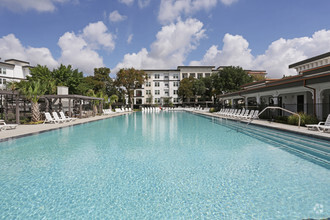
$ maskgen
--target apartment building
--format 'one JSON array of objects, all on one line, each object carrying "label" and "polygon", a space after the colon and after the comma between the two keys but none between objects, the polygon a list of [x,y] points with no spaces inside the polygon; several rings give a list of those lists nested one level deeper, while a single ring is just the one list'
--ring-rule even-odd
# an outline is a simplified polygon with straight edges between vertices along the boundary
[{"label": "apartment building", "polygon": [[144,85],[139,88],[135,89],[134,94],[134,104],[139,105],[158,104],[162,105],[167,102],[171,102],[176,105],[181,104],[178,94],[178,90],[180,83],[182,79],[190,77],[199,78],[210,76],[212,73],[217,71],[214,66],[178,66],[177,69],[144,69],[148,77]]},{"label": "apartment building", "polygon": [[[148,80],[146,81],[144,85],[134,91],[134,105],[142,105],[157,104],[162,105],[170,102],[176,105],[182,104],[182,102],[179,98],[178,94],[178,90],[181,80],[185,78],[192,77],[198,79],[211,76],[212,73],[216,73],[228,66],[220,66],[216,69],[215,66],[178,66],[177,69],[144,69],[148,76]],[[262,70],[245,70],[247,74],[251,75],[266,76],[266,71]]]},{"label": "apartment building", "polygon": [[29,62],[13,59],[9,59],[2,62],[0,60],[0,89],[5,89],[6,83],[10,81],[19,81],[23,79],[26,79],[26,76],[30,74],[30,70],[28,69],[32,66],[30,66]]}]

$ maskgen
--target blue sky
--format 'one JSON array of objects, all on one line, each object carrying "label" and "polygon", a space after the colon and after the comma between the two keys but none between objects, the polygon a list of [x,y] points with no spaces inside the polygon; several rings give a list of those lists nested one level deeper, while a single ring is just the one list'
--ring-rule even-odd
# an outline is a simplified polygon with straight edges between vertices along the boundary
[{"label": "blue sky", "polygon": [[2,60],[11,58],[29,61],[32,65],[41,64],[53,68],[61,64],[70,64],[82,71],[87,75],[93,74],[93,67],[108,66],[112,71],[113,76],[121,68],[134,67],[140,69],[175,68],[180,65],[230,65],[241,66],[246,69],[259,69],[266,70],[270,79],[295,74],[294,70],[289,70],[288,65],[306,58],[330,51],[330,0],[164,0],[0,0],[0,56]]}]

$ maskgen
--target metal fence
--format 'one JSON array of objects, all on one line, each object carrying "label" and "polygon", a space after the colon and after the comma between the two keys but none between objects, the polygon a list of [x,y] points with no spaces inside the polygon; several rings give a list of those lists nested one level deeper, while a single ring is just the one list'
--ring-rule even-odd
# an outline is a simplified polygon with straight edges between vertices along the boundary
[{"label": "metal fence", "polygon": [[[308,115],[315,115],[313,116],[320,115],[320,119],[323,120],[327,118],[327,117],[330,113],[330,103],[317,103],[316,105],[312,104],[283,104],[278,106],[284,108],[293,112],[300,112],[304,113]],[[246,107],[244,104],[228,105],[223,105],[219,104],[216,110],[220,110],[222,108],[231,108],[240,109],[245,108],[251,110],[258,110],[260,111],[269,106],[274,106],[272,105],[251,105]],[[282,117],[286,117],[290,116],[290,114],[281,110],[269,110],[271,109],[264,111],[266,112],[261,115],[261,118],[268,119],[273,119]]]}]

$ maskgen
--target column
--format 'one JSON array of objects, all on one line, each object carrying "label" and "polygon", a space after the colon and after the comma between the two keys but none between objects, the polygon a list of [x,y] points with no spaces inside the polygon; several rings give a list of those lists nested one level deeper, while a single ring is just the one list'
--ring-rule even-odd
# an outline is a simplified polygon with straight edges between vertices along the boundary
[{"label": "column", "polygon": [[82,109],[83,101],[81,98],[80,103],[80,109],[79,118],[82,118]]},{"label": "column", "polygon": [[[314,108],[316,112],[315,113],[316,117],[320,120],[322,120],[323,115],[322,108],[322,90],[318,88],[315,89],[316,95],[316,100],[314,100],[314,102],[316,106],[315,108]],[[314,98],[314,96],[311,97]]]},{"label": "column", "polygon": [[69,111],[68,114],[70,118],[72,116],[71,111],[71,100],[69,97],[68,102],[69,100],[68,107],[69,108],[68,111]]},{"label": "column", "polygon": [[19,95],[16,95],[16,101],[15,99],[16,105],[16,124],[20,124],[20,117],[19,102]]}]

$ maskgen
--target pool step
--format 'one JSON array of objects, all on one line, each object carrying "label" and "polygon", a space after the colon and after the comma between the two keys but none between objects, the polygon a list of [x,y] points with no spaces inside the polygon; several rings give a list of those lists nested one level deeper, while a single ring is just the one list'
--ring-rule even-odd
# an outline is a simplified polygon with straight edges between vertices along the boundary
[{"label": "pool step", "polygon": [[218,123],[231,129],[254,137],[258,139],[271,144],[276,147],[280,147],[287,151],[321,165],[330,168],[330,151],[329,142],[324,140],[319,140],[314,138],[310,138],[286,132],[279,131],[272,129],[264,128],[252,125],[246,126],[247,124],[229,120],[218,120],[217,124]]}]

